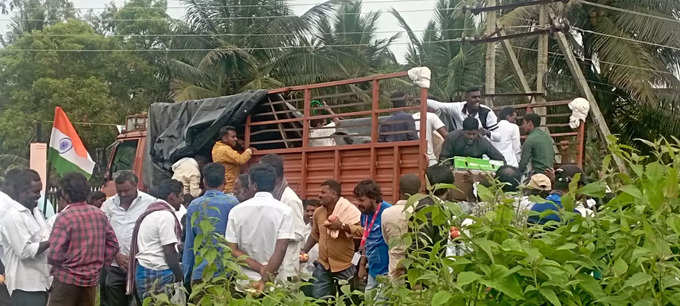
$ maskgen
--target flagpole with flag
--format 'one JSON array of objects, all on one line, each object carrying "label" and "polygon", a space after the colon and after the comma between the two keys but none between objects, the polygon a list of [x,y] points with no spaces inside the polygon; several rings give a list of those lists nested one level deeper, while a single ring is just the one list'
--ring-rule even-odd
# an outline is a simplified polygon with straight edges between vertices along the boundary
[{"label": "flagpole with flag", "polygon": [[[79,172],[85,175],[89,179],[92,175],[95,164],[66,114],[58,105],[55,109],[54,122],[49,143],[47,155],[47,183],[49,183],[49,177],[52,167],[59,176],[69,172]],[[44,210],[46,212],[47,198],[45,195]],[[49,189],[49,184],[46,184],[46,189]]]}]

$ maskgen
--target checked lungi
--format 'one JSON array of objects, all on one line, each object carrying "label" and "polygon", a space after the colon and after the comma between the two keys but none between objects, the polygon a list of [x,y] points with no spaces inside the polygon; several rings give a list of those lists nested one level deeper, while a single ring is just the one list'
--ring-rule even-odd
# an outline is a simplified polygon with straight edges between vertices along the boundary
[{"label": "checked lungi", "polygon": [[136,268],[135,283],[137,294],[141,302],[145,298],[153,295],[165,292],[166,286],[176,282],[174,275],[171,269],[161,270],[156,270],[145,268],[138,263]]}]

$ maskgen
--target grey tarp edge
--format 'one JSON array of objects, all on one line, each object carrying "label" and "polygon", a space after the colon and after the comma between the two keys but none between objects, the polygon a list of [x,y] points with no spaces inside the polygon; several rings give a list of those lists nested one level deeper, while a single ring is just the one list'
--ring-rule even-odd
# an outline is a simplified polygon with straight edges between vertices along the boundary
[{"label": "grey tarp edge", "polygon": [[183,157],[196,155],[199,150],[215,140],[219,129],[227,124],[237,127],[244,127],[247,116],[260,104],[266,100],[267,90],[253,90],[235,95],[176,103],[154,103],[149,107],[146,151],[143,171],[144,183],[148,186],[153,185],[155,181],[170,177],[170,170],[173,163]]}]

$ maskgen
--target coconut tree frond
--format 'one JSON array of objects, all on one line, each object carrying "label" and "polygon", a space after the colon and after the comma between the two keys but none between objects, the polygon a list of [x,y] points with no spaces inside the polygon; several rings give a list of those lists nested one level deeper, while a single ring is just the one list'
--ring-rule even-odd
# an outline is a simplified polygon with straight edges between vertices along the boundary
[{"label": "coconut tree frond", "polygon": [[420,39],[419,39],[412,29],[407,23],[405,20],[397,10],[393,8],[391,12],[392,14],[397,20],[400,25],[400,26],[407,34],[409,38],[411,45],[414,45],[416,49],[422,49],[422,43]]}]

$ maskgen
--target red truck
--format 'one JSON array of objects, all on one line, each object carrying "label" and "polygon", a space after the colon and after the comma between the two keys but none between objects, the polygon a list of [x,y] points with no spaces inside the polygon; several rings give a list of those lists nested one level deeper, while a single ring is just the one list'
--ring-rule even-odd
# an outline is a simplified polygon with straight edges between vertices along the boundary
[{"label": "red truck", "polygon": [[[230,125],[237,127],[246,147],[253,147],[257,150],[251,163],[267,153],[276,153],[284,158],[285,176],[291,186],[303,199],[318,194],[322,181],[334,179],[341,183],[344,197],[351,195],[354,185],[363,179],[372,178],[379,182],[386,200],[397,201],[398,177],[409,172],[423,175],[426,165],[426,147],[425,136],[418,140],[399,142],[378,142],[378,130],[381,119],[397,111],[420,112],[420,118],[426,118],[428,91],[412,85],[405,71],[340,81],[288,87],[227,97],[177,103],[154,103],[147,114],[128,116],[125,131],[120,134],[112,147],[107,169],[108,182],[103,189],[109,196],[115,192],[110,179],[116,171],[132,170],[142,179],[139,186],[143,191],[158,178],[169,177],[172,163],[182,157],[203,154],[208,156],[221,126]],[[569,141],[570,147],[567,154],[578,157],[578,165],[583,163],[583,124],[580,129],[553,132],[556,143]],[[415,97],[416,105],[400,108],[389,107],[389,95],[398,89]],[[570,101],[557,101],[535,106],[544,106],[551,110],[557,107],[563,107]],[[328,145],[316,146],[319,139],[331,140]],[[560,118],[565,115],[553,112],[547,117]],[[426,129],[424,121],[417,121],[421,131]],[[565,125],[552,123],[551,131]],[[518,110],[527,105],[517,105]]]}]

